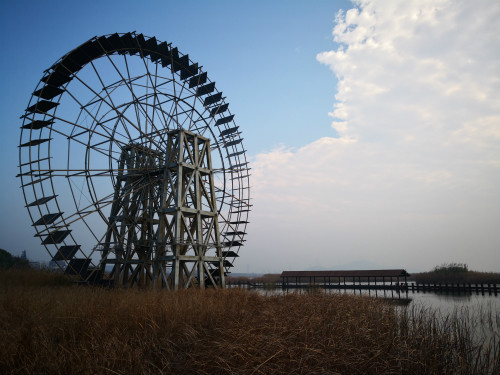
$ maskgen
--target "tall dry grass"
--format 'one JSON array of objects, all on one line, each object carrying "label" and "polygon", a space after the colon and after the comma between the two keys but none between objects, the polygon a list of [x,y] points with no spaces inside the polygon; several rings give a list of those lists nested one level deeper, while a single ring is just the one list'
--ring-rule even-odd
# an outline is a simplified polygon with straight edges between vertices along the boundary
[{"label": "tall dry grass", "polygon": [[[483,342],[474,336],[476,331],[469,317],[458,314],[443,318],[426,309],[401,309],[386,304],[381,300],[349,295],[327,295],[319,293],[266,296],[243,290],[185,290],[177,292],[56,286],[28,286],[24,283],[4,284],[0,274],[0,374],[158,374],[162,373],[199,374],[443,374],[500,373],[498,331]],[[497,311],[485,321],[497,330],[499,318]]]},{"label": "tall dry grass", "polygon": [[70,286],[74,285],[75,277],[67,275],[59,271],[52,271],[44,269],[38,270],[28,268],[13,268],[0,271],[0,290],[13,287],[29,287],[52,286]]}]

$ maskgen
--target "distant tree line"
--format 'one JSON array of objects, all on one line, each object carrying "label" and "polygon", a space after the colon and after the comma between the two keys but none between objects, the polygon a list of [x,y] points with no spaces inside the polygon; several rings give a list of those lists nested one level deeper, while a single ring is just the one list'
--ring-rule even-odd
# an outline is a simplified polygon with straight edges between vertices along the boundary
[{"label": "distant tree line", "polygon": [[431,272],[414,273],[410,279],[418,283],[455,283],[478,284],[500,284],[500,273],[471,271],[469,270],[468,265],[463,263],[447,263],[435,267]]},{"label": "distant tree line", "polygon": [[29,262],[26,258],[18,257],[19,256],[14,256],[10,253],[4,249],[0,249],[0,270],[4,270],[12,268],[28,268],[30,267]]},{"label": "distant tree line", "polygon": [[465,273],[469,271],[468,268],[467,264],[461,263],[451,263],[447,264],[443,264],[439,266],[436,266],[433,270],[433,272],[440,273]]}]

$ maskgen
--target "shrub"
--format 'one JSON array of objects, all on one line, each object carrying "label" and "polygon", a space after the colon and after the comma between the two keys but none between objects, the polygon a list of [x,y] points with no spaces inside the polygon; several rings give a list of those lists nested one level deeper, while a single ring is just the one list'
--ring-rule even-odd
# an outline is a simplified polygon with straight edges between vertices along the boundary
[{"label": "shrub", "polygon": [[7,269],[11,268],[14,263],[14,261],[12,256],[8,251],[1,249],[0,250],[0,270]]},{"label": "shrub", "polygon": [[467,264],[455,263],[451,263],[447,264],[443,264],[434,268],[433,272],[440,273],[464,273],[468,272],[468,268]]}]

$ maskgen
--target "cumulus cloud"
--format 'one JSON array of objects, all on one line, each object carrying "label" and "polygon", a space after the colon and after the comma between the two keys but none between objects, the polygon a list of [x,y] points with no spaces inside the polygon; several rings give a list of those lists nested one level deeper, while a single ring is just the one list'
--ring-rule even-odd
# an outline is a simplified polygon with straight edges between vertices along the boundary
[{"label": "cumulus cloud", "polygon": [[317,60],[331,69],[338,79],[332,113],[332,127],[340,134],[338,138],[326,137],[297,149],[282,147],[268,153],[257,155],[253,162],[255,206],[252,243],[257,255],[265,256],[271,248],[274,255],[266,270],[286,268],[304,269],[314,266],[331,266],[351,261],[365,260],[384,265],[428,269],[439,263],[453,261],[467,262],[472,268],[491,270],[500,260],[500,88],[500,3],[493,1],[380,1],[356,0],[354,8],[337,13],[333,33],[333,49],[317,54]]}]

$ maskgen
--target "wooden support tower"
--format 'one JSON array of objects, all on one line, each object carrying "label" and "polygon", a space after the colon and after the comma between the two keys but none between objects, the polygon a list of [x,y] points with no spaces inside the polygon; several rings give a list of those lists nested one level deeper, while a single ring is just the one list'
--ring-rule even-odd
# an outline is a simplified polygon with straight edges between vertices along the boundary
[{"label": "wooden support tower", "polygon": [[184,130],[175,130],[168,133],[167,163],[164,174],[164,185],[161,199],[162,217],[160,224],[160,232],[159,243],[166,243],[170,245],[171,255],[161,258],[172,264],[172,271],[168,278],[168,285],[175,289],[188,287],[194,285],[205,286],[225,287],[222,250],[220,238],[213,172],[211,164],[210,143],[209,139]]},{"label": "wooden support tower", "polygon": [[168,132],[167,150],[163,153],[135,144],[124,148],[120,160],[120,173],[117,179],[114,199],[105,240],[102,245],[103,271],[106,264],[114,264],[111,275],[114,285],[130,286],[150,284],[176,290],[189,287],[225,287],[222,247],[220,238],[217,208],[209,139],[188,131],[180,129]]}]

